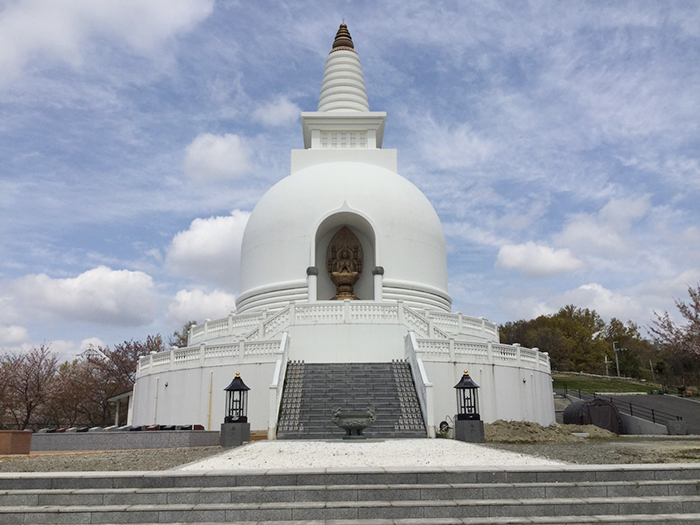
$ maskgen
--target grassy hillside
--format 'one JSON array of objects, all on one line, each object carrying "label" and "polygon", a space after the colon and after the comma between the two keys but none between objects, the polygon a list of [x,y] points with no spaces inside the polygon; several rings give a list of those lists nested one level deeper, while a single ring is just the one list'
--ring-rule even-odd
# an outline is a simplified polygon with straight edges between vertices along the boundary
[{"label": "grassy hillside", "polygon": [[564,389],[565,387],[571,390],[580,390],[586,392],[649,392],[653,389],[660,389],[661,385],[656,383],[648,382],[641,382],[612,378],[591,377],[573,374],[557,373],[552,375],[554,389]]}]

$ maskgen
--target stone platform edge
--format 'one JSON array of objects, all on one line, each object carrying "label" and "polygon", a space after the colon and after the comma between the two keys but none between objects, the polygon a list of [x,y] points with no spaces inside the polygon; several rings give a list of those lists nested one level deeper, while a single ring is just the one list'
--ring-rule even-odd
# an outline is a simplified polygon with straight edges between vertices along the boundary
[{"label": "stone platform edge", "polygon": [[69,433],[38,433],[32,434],[31,451],[67,451],[90,450],[127,450],[144,449],[183,448],[219,445],[219,431],[187,430],[161,430],[157,431],[113,431]]},{"label": "stone platform edge", "polygon": [[700,463],[651,463],[647,464],[582,464],[530,466],[524,465],[496,467],[492,466],[420,467],[348,467],[264,469],[193,470],[133,471],[96,471],[74,472],[69,471],[49,472],[0,472],[0,480],[21,479],[65,479],[78,478],[89,479],[112,478],[185,478],[250,477],[324,475],[348,475],[417,474],[424,475],[428,474],[509,473],[519,474],[586,473],[599,473],[603,475],[613,473],[656,472],[660,474],[662,479],[667,479],[664,474],[682,471],[697,471],[700,478]]}]

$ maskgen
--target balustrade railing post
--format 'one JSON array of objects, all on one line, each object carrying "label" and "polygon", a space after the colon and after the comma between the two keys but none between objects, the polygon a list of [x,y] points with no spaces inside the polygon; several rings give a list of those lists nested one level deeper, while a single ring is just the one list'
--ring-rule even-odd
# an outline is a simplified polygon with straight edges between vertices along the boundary
[{"label": "balustrade railing post", "polygon": [[199,356],[200,366],[204,366],[205,365],[206,355],[206,347],[205,343],[201,342],[199,348]]},{"label": "balustrade railing post", "polygon": [[450,362],[456,362],[455,355],[455,350],[454,345],[455,341],[454,338],[449,338],[449,358]]},{"label": "balustrade railing post", "polygon": [[487,357],[488,363],[493,364],[493,352],[492,341],[487,341]]},{"label": "balustrade railing post", "polygon": [[245,352],[245,343],[242,339],[239,344],[239,348],[238,363],[240,364],[244,362]]}]

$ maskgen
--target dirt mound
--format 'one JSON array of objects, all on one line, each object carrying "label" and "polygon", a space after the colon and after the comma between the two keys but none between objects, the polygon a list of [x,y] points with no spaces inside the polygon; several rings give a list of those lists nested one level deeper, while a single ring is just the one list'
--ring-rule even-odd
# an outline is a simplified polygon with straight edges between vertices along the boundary
[{"label": "dirt mound", "polygon": [[[493,423],[484,425],[485,441],[493,443],[574,443],[583,441],[587,439],[604,440],[612,440],[618,438],[615,434],[604,429],[591,425],[563,425],[555,424],[545,427],[533,422],[497,420]],[[573,433],[589,433],[588,438],[573,435]]]}]

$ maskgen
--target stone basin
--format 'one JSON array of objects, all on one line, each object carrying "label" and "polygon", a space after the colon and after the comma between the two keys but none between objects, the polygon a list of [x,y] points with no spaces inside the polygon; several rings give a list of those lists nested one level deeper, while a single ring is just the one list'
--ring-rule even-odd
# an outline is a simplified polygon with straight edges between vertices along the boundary
[{"label": "stone basin", "polygon": [[342,439],[367,439],[363,434],[363,430],[370,427],[372,423],[376,420],[375,411],[373,407],[368,407],[366,411],[354,412],[345,412],[339,407],[335,407],[331,412],[331,421],[338,426],[346,430],[346,434]]}]

